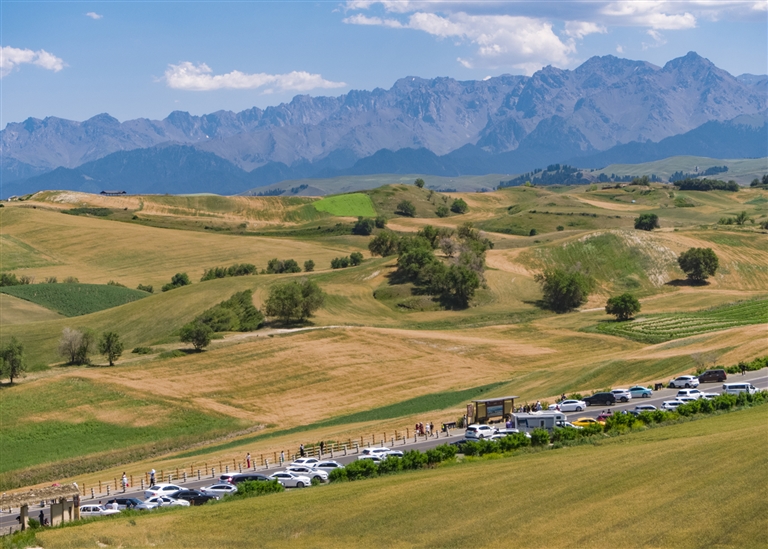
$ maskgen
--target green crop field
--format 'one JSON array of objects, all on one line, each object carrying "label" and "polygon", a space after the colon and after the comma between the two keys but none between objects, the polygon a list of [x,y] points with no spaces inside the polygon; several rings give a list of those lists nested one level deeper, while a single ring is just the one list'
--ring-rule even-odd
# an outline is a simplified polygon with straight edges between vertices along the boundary
[{"label": "green crop field", "polygon": [[36,284],[2,287],[0,292],[40,305],[68,317],[84,315],[118,306],[148,297],[148,293],[141,291],[113,285],[84,284],[76,283],[64,283],[60,284]]},{"label": "green crop field", "polygon": [[759,441],[768,436],[765,405],[749,409],[642,431],[586,445],[550,451],[528,452],[505,458],[487,459],[361,481],[327,485],[245,500],[162,513],[109,518],[78,527],[47,530],[37,534],[37,543],[47,549],[65,549],[96,546],[224,549],[249,546],[257,539],[260,546],[273,548],[292,547],[343,548],[348,547],[427,547],[431,548],[500,547],[510,544],[525,548],[556,547],[673,547],[683,549],[765,547],[768,543],[768,517],[765,512],[768,495],[768,457]]},{"label": "green crop field", "polygon": [[645,316],[635,320],[621,322],[611,321],[602,322],[597,326],[597,330],[602,333],[620,336],[647,343],[657,343],[745,325],[768,323],[768,299],[758,299],[714,308],[693,313],[670,313]]},{"label": "green crop field", "polygon": [[350,194],[338,195],[324,198],[313,203],[314,208],[318,211],[329,213],[335,216],[348,217],[356,217],[360,216],[367,217],[375,217],[377,213],[369,196],[361,193],[354,193]]}]

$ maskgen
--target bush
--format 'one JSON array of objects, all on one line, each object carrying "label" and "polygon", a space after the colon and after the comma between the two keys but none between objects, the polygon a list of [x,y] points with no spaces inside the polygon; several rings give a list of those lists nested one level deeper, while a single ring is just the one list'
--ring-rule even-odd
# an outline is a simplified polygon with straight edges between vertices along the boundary
[{"label": "bush", "polygon": [[304,262],[304,271],[306,272],[310,272],[314,271],[315,265],[314,261],[310,259]]},{"label": "bush", "polygon": [[559,442],[575,440],[581,438],[581,430],[568,427],[564,428],[554,428],[552,435],[552,441],[555,443]]},{"label": "bush", "polygon": [[449,211],[448,207],[444,205],[440,205],[436,210],[436,215],[441,218],[447,217],[449,215]]},{"label": "bush", "polygon": [[529,231],[529,236],[536,236],[538,233],[537,229],[533,228]]},{"label": "bush", "polygon": [[240,498],[245,498],[259,496],[274,493],[284,492],[285,488],[276,480],[269,481],[244,481],[237,484],[237,491],[229,497]]},{"label": "bush", "polygon": [[[107,285],[121,287],[126,287],[125,285],[116,281],[112,280],[111,280],[107,282]],[[63,281],[66,283],[78,283],[78,279],[74,277],[66,277],[68,278]]]},{"label": "bush", "polygon": [[564,231],[564,227],[561,225],[560,225],[556,227],[556,229],[559,233],[559,231]]},{"label": "bush", "polygon": [[15,274],[11,273],[0,273],[0,287],[20,285],[20,283]]},{"label": "bush", "polygon": [[414,470],[424,468],[427,464],[427,455],[416,450],[409,450],[404,453],[402,460],[404,470]]},{"label": "bush", "polygon": [[137,290],[144,291],[148,293],[153,293],[153,286],[151,285],[146,285],[140,284],[137,286]]},{"label": "bush", "polygon": [[54,284],[58,283],[57,277],[55,276],[49,276],[51,277],[47,277],[44,279],[44,283],[49,284]]},{"label": "bush", "polygon": [[544,446],[549,444],[550,440],[550,436],[548,430],[538,428],[531,431],[531,444],[534,446]]},{"label": "bush", "polygon": [[469,210],[468,204],[461,198],[456,198],[451,205],[451,211],[455,213],[462,214],[467,213]]},{"label": "bush", "polygon": [[353,252],[349,257],[350,263],[352,266],[356,266],[361,264],[362,263],[364,259],[362,253],[358,252]]},{"label": "bush", "polygon": [[341,482],[349,480],[347,473],[346,468],[337,468],[330,471],[328,477],[330,482]]},{"label": "bush", "polygon": [[160,353],[157,357],[161,359],[176,358],[187,356],[187,354],[181,350],[175,349],[176,350],[167,351]]},{"label": "bush", "polygon": [[550,268],[541,273],[535,275],[534,279],[541,284],[543,293],[543,300],[550,309],[556,312],[566,312],[576,308],[585,302],[594,285],[593,278],[578,271],[567,271],[560,269]]},{"label": "bush", "polygon": [[425,181],[421,178],[417,178],[414,183],[418,188],[423,188],[425,185]]},{"label": "bush", "polygon": [[624,321],[629,319],[641,310],[641,306],[639,302],[634,296],[629,293],[625,293],[621,295],[609,298],[606,304],[605,310],[607,314],[615,315],[618,321]]},{"label": "bush", "polygon": [[640,230],[651,231],[655,228],[659,228],[658,215],[650,213],[640,214],[640,216],[634,220],[634,228]]},{"label": "bush", "polygon": [[410,217],[414,217],[416,213],[416,208],[410,201],[406,200],[402,200],[396,207],[395,213],[400,215]]},{"label": "bush", "polygon": [[382,475],[386,474],[390,474],[400,472],[403,470],[403,462],[401,458],[394,456],[388,456],[387,458],[381,461],[378,465],[378,474]]},{"label": "bush", "polygon": [[398,250],[400,239],[395,233],[388,231],[384,231],[373,238],[369,243],[368,248],[372,255],[378,255],[384,257],[390,256],[396,254]]},{"label": "bush", "polygon": [[387,220],[385,216],[377,216],[375,219],[375,227],[381,229],[385,228],[387,224]]},{"label": "bush", "polygon": [[521,448],[531,446],[531,440],[523,433],[514,433],[504,437],[504,438],[498,440],[498,444],[501,450],[505,452],[512,451]]},{"label": "bush", "polygon": [[313,315],[315,311],[323,305],[325,298],[325,294],[315,282],[310,280],[304,280],[303,282],[293,281],[282,284],[276,284],[270,288],[270,293],[265,305],[266,316],[276,317],[284,322],[303,321]]},{"label": "bush", "polygon": [[369,218],[364,218],[361,216],[355,224],[352,230],[353,234],[366,236],[371,235],[374,229],[375,225],[374,220]]},{"label": "bush", "polygon": [[362,460],[357,460],[350,463],[345,467],[346,475],[347,479],[351,481],[378,476],[378,465],[369,459],[364,459]]},{"label": "bush", "polygon": [[190,285],[191,281],[186,273],[177,273],[172,277],[171,282],[163,286],[161,290],[164,292],[172,290],[183,286]]},{"label": "bush", "polygon": [[141,355],[152,354],[154,351],[152,347],[144,346],[138,346],[140,347],[135,347],[132,351],[133,354],[139,354]]},{"label": "bush", "polygon": [[180,333],[180,341],[187,343],[192,343],[196,351],[200,351],[210,344],[211,338],[213,331],[209,326],[200,321],[196,321],[183,326]]},{"label": "bush", "polygon": [[687,277],[691,280],[696,281],[703,281],[710,276],[714,275],[719,265],[719,260],[717,256],[711,248],[692,248],[682,253],[678,258],[678,263],[682,271],[686,273]]},{"label": "bush", "polygon": [[346,256],[342,257],[338,257],[331,260],[331,268],[334,269],[347,268],[350,264],[350,258]]},{"label": "bush", "polygon": [[297,262],[293,259],[281,260],[275,258],[268,261],[266,272],[268,274],[296,273],[301,272],[301,269]]},{"label": "bush", "polygon": [[252,264],[244,263],[242,264],[235,264],[227,268],[225,267],[216,267],[206,270],[200,281],[212,280],[220,278],[251,275],[256,274],[257,270],[256,266]]}]

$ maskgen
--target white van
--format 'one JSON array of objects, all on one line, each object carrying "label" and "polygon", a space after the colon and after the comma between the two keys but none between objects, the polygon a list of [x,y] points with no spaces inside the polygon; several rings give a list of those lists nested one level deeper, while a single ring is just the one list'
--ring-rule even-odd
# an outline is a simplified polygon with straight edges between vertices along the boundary
[{"label": "white van", "polygon": [[749,383],[727,383],[723,385],[723,394],[732,394],[737,395],[740,393],[745,392],[749,394],[755,394],[758,389]]}]

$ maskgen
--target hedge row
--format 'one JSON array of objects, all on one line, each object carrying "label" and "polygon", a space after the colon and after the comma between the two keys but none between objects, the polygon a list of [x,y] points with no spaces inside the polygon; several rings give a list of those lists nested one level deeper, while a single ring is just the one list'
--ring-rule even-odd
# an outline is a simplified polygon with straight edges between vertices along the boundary
[{"label": "hedge row", "polygon": [[352,462],[343,468],[334,469],[329,475],[329,482],[350,481],[397,473],[408,470],[415,470],[433,466],[439,463],[455,459],[457,452],[457,447],[445,444],[429,450],[425,453],[415,450],[406,451],[402,458],[390,456],[377,464],[373,460],[367,459],[357,460]]}]

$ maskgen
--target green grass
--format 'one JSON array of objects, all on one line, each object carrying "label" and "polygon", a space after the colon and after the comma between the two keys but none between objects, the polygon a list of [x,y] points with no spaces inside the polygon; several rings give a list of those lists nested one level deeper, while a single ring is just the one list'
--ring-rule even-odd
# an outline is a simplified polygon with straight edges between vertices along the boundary
[{"label": "green grass", "polygon": [[[12,271],[18,269],[50,266],[58,263],[53,257],[30,245],[23,241],[8,234],[0,234],[0,271]],[[4,216],[0,213],[0,221],[5,221]]]},{"label": "green grass", "polygon": [[353,193],[351,194],[337,195],[324,198],[313,203],[314,208],[318,211],[328,213],[335,216],[348,217],[356,217],[360,216],[367,217],[375,217],[377,213],[369,196],[362,193]]},{"label": "green grass", "polygon": [[[0,464],[0,489],[25,485],[91,470],[94,465],[103,466],[108,463],[124,463],[156,450],[167,450],[223,434],[242,427],[242,423],[228,416],[200,412],[193,405],[126,393],[124,389],[80,378],[68,378],[45,383],[38,382],[2,388],[2,408],[3,424],[0,430],[0,446],[3,456]],[[106,454],[106,460],[99,454]]]},{"label": "green grass", "polygon": [[69,283],[62,284],[36,284],[13,286],[0,288],[0,292],[40,305],[68,317],[80,316],[126,304],[147,297],[149,293],[113,285],[108,285]]},{"label": "green grass", "polygon": [[503,547],[513,539],[515,547],[624,547],[630,549],[669,547],[684,549],[765,547],[768,543],[768,520],[764,509],[768,493],[768,457],[758,440],[765,440],[768,429],[764,405],[749,409],[647,430],[556,451],[523,452],[511,458],[481,460],[355,482],[335,484],[172,513],[100,520],[83,526],[42,531],[36,541],[47,549],[90,547],[100,544],[112,546],[221,549],[250,546],[256,538],[261,546],[278,549],[284,547],[344,548],[349,547],[423,547],[428,548]]},{"label": "green grass", "polygon": [[646,343],[657,343],[740,326],[764,323],[768,322],[768,299],[758,299],[727,305],[692,313],[669,313],[650,315],[631,321],[620,322],[612,321],[604,321],[598,324],[596,330],[602,333],[624,337]]}]

